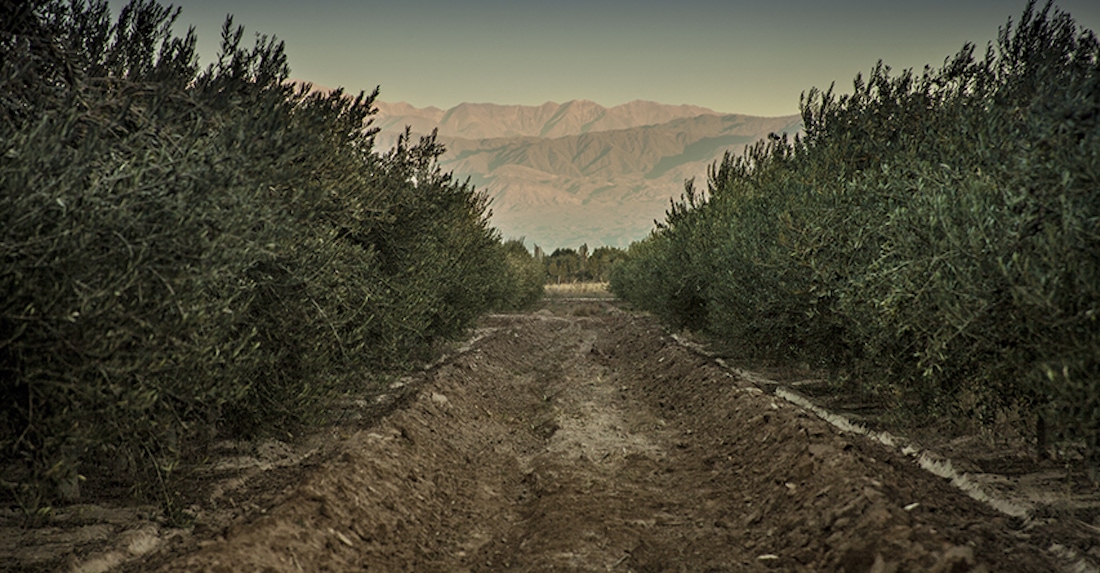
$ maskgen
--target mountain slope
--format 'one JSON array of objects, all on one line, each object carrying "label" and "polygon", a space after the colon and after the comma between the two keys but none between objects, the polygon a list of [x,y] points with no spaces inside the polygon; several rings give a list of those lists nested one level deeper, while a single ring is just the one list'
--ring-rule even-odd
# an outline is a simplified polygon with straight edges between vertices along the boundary
[{"label": "mountain slope", "polygon": [[533,136],[551,138],[664,123],[675,119],[720,114],[706,108],[686,105],[674,106],[639,100],[608,108],[586,100],[574,100],[561,104],[548,102],[538,106],[504,105],[480,103],[463,103],[446,111],[433,107],[418,109],[406,103],[376,102],[379,112],[375,126],[387,132],[402,131],[407,124],[415,132],[426,133],[438,126],[440,136],[474,139]]},{"label": "mountain slope", "polygon": [[672,106],[638,101],[607,109],[587,101],[548,103],[541,106],[508,106],[489,104],[462,104],[449,110],[420,109],[404,104],[380,103],[374,126],[379,127],[378,146],[390,147],[407,125],[415,135],[438,129],[439,139],[449,150],[441,159],[441,167],[471,181],[493,198],[493,223],[508,237],[523,236],[546,249],[604,244],[622,247],[645,236],[652,229],[654,220],[662,218],[670,198],[679,197],[685,179],[705,177],[706,168],[728,151],[739,154],[745,146],[774,132],[792,134],[802,129],[799,116],[764,118],[715,112],[694,106]]}]

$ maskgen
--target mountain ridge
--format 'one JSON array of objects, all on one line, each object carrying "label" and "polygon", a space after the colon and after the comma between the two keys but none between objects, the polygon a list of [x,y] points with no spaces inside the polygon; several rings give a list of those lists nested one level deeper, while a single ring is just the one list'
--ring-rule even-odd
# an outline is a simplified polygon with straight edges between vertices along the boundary
[{"label": "mountain ridge", "polygon": [[747,146],[773,133],[797,134],[802,128],[800,116],[761,117],[717,112],[700,106],[663,104],[639,100],[607,108],[589,100],[571,100],[563,103],[549,102],[534,106],[466,102],[447,109],[435,107],[418,108],[404,102],[377,101],[372,126],[378,128],[376,148],[389,149],[407,128],[415,138],[436,131],[438,140],[447,150],[439,160],[439,166],[459,179],[468,179],[491,198],[492,223],[506,237],[525,237],[529,247],[536,244],[545,248],[609,245],[623,247],[646,236],[668,208],[669,200],[680,197],[685,180],[705,176],[707,168],[727,152],[738,154]]},{"label": "mountain ridge", "polygon": [[473,139],[526,136],[541,137],[558,137],[590,132],[655,125],[679,118],[723,114],[700,106],[662,104],[641,99],[610,107],[605,107],[589,100],[578,99],[559,103],[549,101],[537,106],[487,103],[462,103],[445,110],[434,107],[418,108],[404,102],[375,102],[378,112],[375,126],[384,131],[403,130],[407,124],[413,132],[427,133],[438,127],[440,135]]}]

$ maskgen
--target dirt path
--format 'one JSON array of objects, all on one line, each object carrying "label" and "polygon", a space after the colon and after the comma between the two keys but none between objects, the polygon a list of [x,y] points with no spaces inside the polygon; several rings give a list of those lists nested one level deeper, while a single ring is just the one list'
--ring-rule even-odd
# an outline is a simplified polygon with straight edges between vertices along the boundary
[{"label": "dirt path", "polygon": [[[662,333],[655,322],[602,303],[576,303],[563,312],[488,317],[469,350],[409,381],[409,404],[358,431],[334,434],[314,462],[270,492],[223,530],[206,525],[125,566],[128,570],[193,571],[835,571],[884,573],[904,571],[977,572],[1072,570],[1056,528],[999,514],[918,467],[914,460],[866,439],[841,432],[811,413],[765,392]],[[1088,549],[1078,536],[1077,555]]]}]

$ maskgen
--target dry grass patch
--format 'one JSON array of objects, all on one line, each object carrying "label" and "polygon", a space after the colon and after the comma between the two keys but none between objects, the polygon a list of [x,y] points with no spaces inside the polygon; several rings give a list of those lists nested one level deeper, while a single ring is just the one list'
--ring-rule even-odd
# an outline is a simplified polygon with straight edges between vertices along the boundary
[{"label": "dry grass patch", "polygon": [[544,285],[546,297],[572,298],[613,298],[606,282],[585,282],[583,283],[573,283],[551,284]]}]

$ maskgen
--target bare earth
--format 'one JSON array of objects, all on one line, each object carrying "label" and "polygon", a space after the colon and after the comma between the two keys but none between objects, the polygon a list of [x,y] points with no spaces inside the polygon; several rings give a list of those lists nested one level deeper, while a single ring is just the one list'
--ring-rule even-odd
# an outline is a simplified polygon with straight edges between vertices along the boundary
[{"label": "bare earth", "polygon": [[534,314],[488,316],[470,344],[454,356],[374,397],[351,404],[358,417],[317,435],[292,441],[226,445],[223,458],[213,461],[209,479],[196,484],[193,530],[174,530],[160,525],[147,507],[94,505],[59,511],[50,526],[27,531],[16,527],[12,511],[0,523],[0,561],[15,570],[138,571],[831,571],[887,573],[905,571],[1091,571],[1100,553],[1100,530],[1087,494],[1069,515],[1032,504],[1019,517],[1001,513],[919,467],[916,458],[857,434],[843,432],[813,413],[762,389],[748,374],[725,367],[665,333],[652,318],[622,311],[609,301],[559,302]]}]

